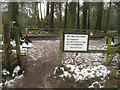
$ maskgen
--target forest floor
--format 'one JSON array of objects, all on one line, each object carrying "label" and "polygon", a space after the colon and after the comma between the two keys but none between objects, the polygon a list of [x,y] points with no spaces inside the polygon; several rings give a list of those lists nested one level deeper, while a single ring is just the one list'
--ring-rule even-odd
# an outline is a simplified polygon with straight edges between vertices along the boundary
[{"label": "forest floor", "polygon": [[[38,38],[34,39],[32,38],[30,39],[32,42],[32,47],[28,47],[27,50],[23,51],[22,52],[22,66],[25,73],[24,72],[23,77],[16,79],[16,81],[8,85],[6,85],[6,87],[11,88],[91,88],[89,87],[96,88],[120,88],[120,79],[117,75],[115,71],[116,70],[111,69],[112,66],[116,66],[114,67],[117,68],[119,56],[117,53],[113,58],[112,64],[108,65],[110,66],[105,66],[105,54],[95,53],[97,54],[91,53],[70,53],[66,52],[68,53],[63,52],[63,61],[65,67],[67,61],[69,64],[73,65],[73,59],[75,59],[76,66],[83,65],[82,69],[89,67],[87,66],[103,65],[107,71],[107,72],[110,71],[110,73],[107,73],[105,77],[103,79],[102,76],[96,76],[93,78],[88,78],[83,80],[79,79],[77,82],[76,79],[72,77],[70,78],[68,78],[68,76],[59,77],[61,76],[55,74],[55,68],[58,67],[59,61],[59,45],[60,41],[59,38]],[[106,43],[106,39],[104,38],[102,39],[96,39],[90,40],[89,49],[104,49],[106,48],[105,43]]]}]

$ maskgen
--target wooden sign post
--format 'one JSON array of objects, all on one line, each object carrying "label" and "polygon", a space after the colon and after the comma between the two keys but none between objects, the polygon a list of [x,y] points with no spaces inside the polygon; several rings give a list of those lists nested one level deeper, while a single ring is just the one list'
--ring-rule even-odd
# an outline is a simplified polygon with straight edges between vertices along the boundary
[{"label": "wooden sign post", "polygon": [[63,45],[62,47],[63,43],[63,29],[61,29],[60,32],[60,44],[59,57],[60,57],[59,60],[59,67],[62,67],[62,49]]},{"label": "wooden sign post", "polygon": [[89,35],[88,34],[78,33],[64,33],[63,30],[60,30],[60,44],[59,59],[59,68],[62,67],[62,51],[65,52],[87,52],[88,50],[88,40],[89,42],[88,38],[89,40]]}]

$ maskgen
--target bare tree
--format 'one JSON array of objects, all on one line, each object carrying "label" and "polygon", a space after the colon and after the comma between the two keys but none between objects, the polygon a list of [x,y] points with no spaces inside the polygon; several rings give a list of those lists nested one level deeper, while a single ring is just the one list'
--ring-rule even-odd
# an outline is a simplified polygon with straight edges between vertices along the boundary
[{"label": "bare tree", "polygon": [[109,7],[107,15],[106,25],[105,30],[105,34],[107,32],[109,20],[111,7],[111,2],[109,2]]},{"label": "bare tree", "polygon": [[95,30],[101,30],[102,22],[103,9],[103,2],[99,2],[98,4],[97,11],[97,18]]},{"label": "bare tree", "polygon": [[84,2],[83,5],[83,29],[86,29],[87,23],[87,2]]},{"label": "bare tree", "polygon": [[80,9],[79,5],[80,7],[79,2],[78,0],[78,10],[77,21],[77,27],[79,30],[80,26],[80,21],[79,14]]},{"label": "bare tree", "polygon": [[49,16],[49,2],[47,2],[47,8],[46,13],[46,17]]},{"label": "bare tree", "polygon": [[88,31],[90,28],[90,3],[89,1],[88,8]]},{"label": "bare tree", "polygon": [[70,2],[69,5],[69,21],[70,19],[69,26],[70,28],[75,29],[76,27],[76,2]]},{"label": "bare tree", "polygon": [[118,4],[118,30],[119,38],[118,42],[120,45],[120,1]]},{"label": "bare tree", "polygon": [[43,19],[42,16],[42,12],[41,5],[41,1],[40,3],[40,9],[41,21]]},{"label": "bare tree", "polygon": [[51,2],[51,10],[50,17],[50,21],[49,26],[50,24],[50,28],[54,28],[54,2]]},{"label": "bare tree", "polygon": [[38,28],[42,27],[41,26],[39,14],[38,3],[36,5],[36,12],[37,24]]},{"label": "bare tree", "polygon": [[60,1],[59,4],[59,14],[60,12],[59,19],[61,24],[62,14],[62,9],[61,11],[62,7],[62,3]]},{"label": "bare tree", "polygon": [[64,28],[66,28],[67,22],[67,10],[68,2],[66,2],[65,11],[65,17],[64,24]]}]

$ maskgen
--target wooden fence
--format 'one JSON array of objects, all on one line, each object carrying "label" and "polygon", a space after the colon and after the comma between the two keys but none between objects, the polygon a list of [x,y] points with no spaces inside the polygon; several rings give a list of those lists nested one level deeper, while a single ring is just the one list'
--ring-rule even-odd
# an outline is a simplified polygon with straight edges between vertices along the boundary
[{"label": "wooden fence", "polygon": [[[87,52],[84,53],[106,53],[106,65],[108,65],[109,60],[111,52],[112,53],[120,53],[120,49],[116,49],[112,50],[111,47],[112,37],[118,37],[118,33],[104,33],[103,31],[95,30],[88,30],[74,29],[66,29],[52,28],[27,28],[26,31],[26,35],[28,38],[41,37],[58,37],[59,35],[60,39],[60,43],[59,58],[59,64],[61,68],[62,64],[62,55],[63,41],[63,32],[76,32],[81,33],[79,32],[83,33],[81,32],[88,33],[90,37],[107,37],[108,39],[107,50],[89,50],[89,48]],[[41,31],[39,32],[47,31],[51,32],[51,30],[53,34],[54,33],[54,35],[50,34],[52,35],[29,35],[30,30],[31,31]],[[58,32],[60,33],[56,34],[53,32]],[[93,35],[90,35],[91,34]]]}]

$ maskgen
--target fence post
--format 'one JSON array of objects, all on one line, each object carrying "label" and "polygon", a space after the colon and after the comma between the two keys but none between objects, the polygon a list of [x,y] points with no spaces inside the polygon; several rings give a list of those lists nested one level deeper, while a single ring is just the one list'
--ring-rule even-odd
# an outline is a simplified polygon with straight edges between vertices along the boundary
[{"label": "fence post", "polygon": [[[108,37],[108,40],[107,51],[110,51],[111,49],[111,45],[112,37]],[[109,57],[110,53],[106,53],[106,65],[108,65],[109,59],[110,55]]]},{"label": "fence post", "polygon": [[63,29],[61,29],[59,33],[60,33],[60,44],[59,57],[59,68],[62,67],[62,47],[63,43],[62,45],[63,41]]},{"label": "fence post", "polygon": [[28,29],[27,27],[25,31],[27,37],[28,34]]}]

